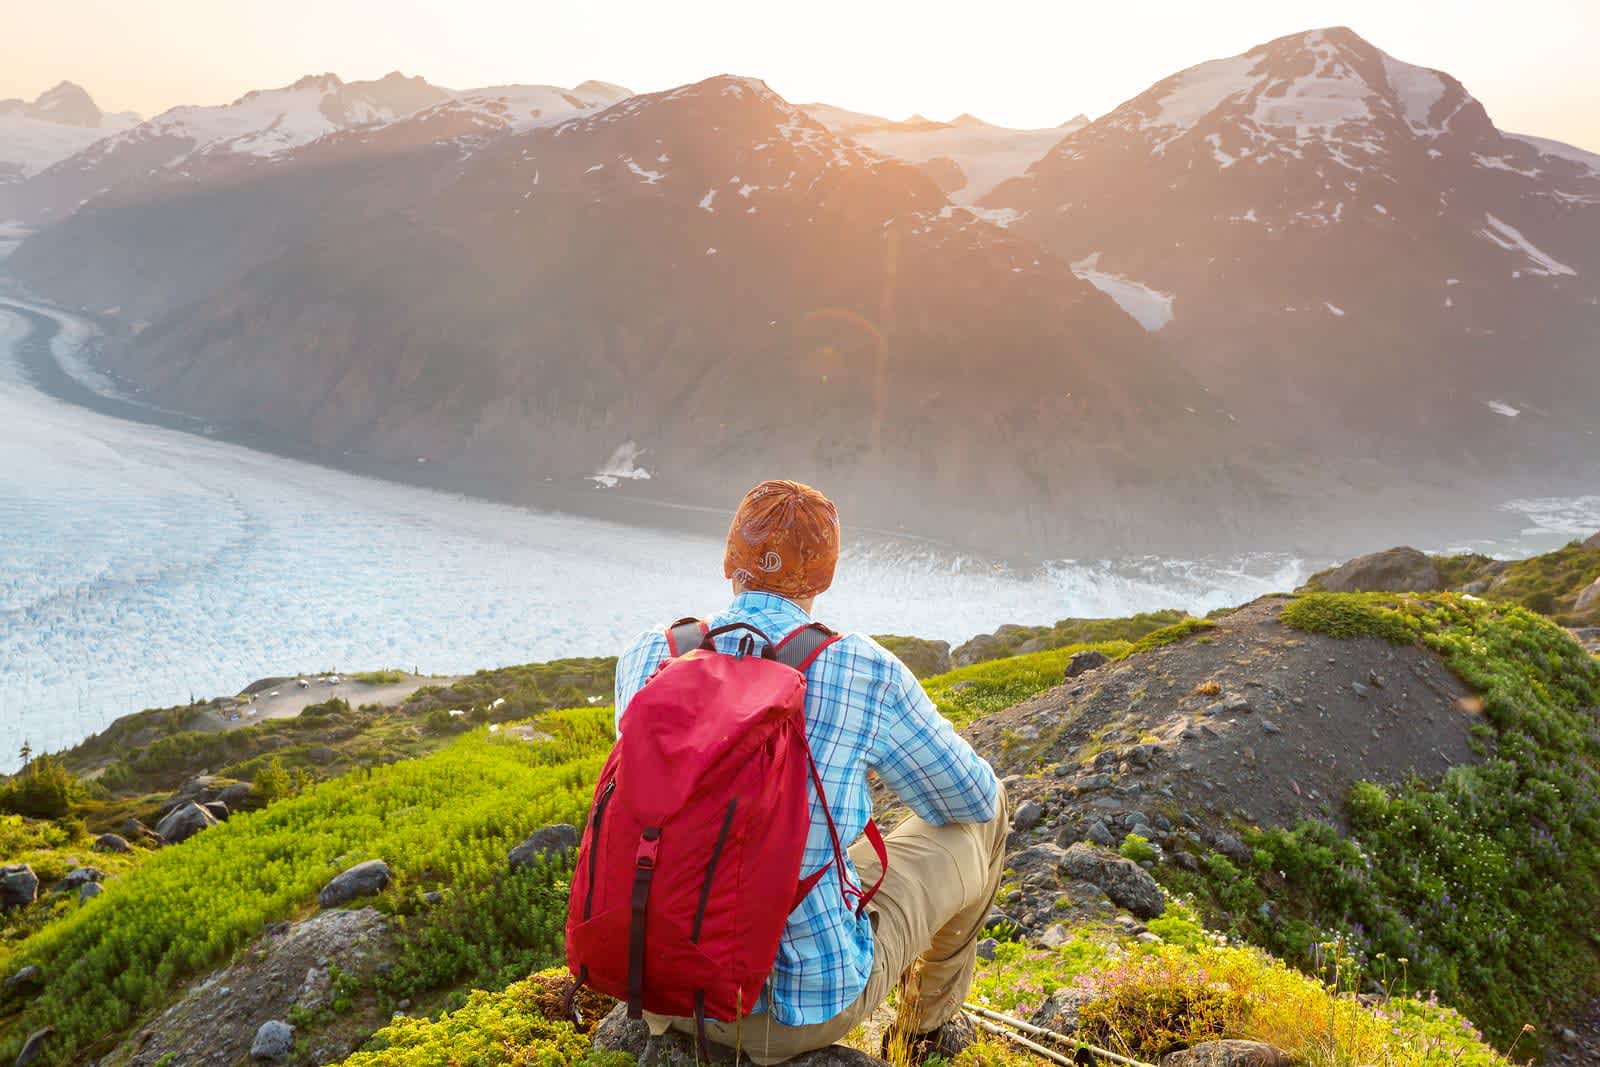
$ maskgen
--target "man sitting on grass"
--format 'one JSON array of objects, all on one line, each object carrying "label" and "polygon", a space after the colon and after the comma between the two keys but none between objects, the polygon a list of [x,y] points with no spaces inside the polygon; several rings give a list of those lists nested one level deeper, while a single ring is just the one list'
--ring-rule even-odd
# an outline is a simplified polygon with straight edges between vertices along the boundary
[{"label": "man sitting on grass", "polygon": [[[889,861],[882,886],[863,914],[855,915],[831,876],[815,885],[790,915],[766,991],[752,1014],[736,1023],[708,1022],[708,1037],[719,1044],[741,1048],[759,1064],[774,1063],[836,1042],[873,1013],[905,974],[910,1005],[902,1005],[914,1056],[952,1055],[968,1042],[974,1029],[960,1008],[972,981],[978,939],[1000,881],[1007,828],[1004,793],[992,769],[937,711],[911,670],[871,638],[852,633],[824,649],[807,674],[806,731],[841,842],[856,841],[846,856],[853,884],[872,886],[882,873],[876,854],[861,834],[873,811],[867,773],[872,770],[913,814],[885,836]],[[705,621],[712,628],[742,621],[777,639],[811,622],[814,599],[831,585],[841,543],[837,509],[820,491],[794,481],[767,481],[747,493],[730,526],[723,569],[735,596],[726,609]],[[669,652],[665,634],[659,629],[639,636],[618,662],[615,694],[618,717]],[[823,869],[834,857],[821,806],[813,799],[802,875]],[[645,1014],[655,1034],[672,1027],[693,1034],[695,1021]],[[740,638],[737,632],[716,639],[731,651]]]}]

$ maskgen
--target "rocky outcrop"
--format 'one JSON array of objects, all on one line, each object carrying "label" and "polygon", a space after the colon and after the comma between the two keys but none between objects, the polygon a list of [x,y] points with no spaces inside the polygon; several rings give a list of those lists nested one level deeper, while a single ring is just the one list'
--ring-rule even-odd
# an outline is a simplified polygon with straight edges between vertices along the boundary
[{"label": "rocky outcrop", "polygon": [[1162,1057],[1159,1067],[1290,1067],[1293,1058],[1282,1050],[1262,1042],[1234,1040],[1220,1040],[1200,1043],[1190,1048],[1170,1053]]},{"label": "rocky outcrop", "polygon": [[1099,886],[1114,901],[1141,919],[1151,919],[1165,911],[1165,899],[1159,886],[1149,873],[1132,861],[1092,845],[1080,842],[1066,849],[1061,865],[1063,872],[1073,878]]},{"label": "rocky outcrop", "polygon": [[1583,542],[1583,548],[1591,550],[1600,550],[1600,531],[1598,531]]},{"label": "rocky outcrop", "polygon": [[560,857],[577,848],[580,838],[578,830],[572,825],[563,823],[548,825],[540,828],[508,853],[508,863],[513,871],[533,865],[538,862]]},{"label": "rocky outcrop", "polygon": [[1359,557],[1314,578],[1312,584],[1327,592],[1427,592],[1441,590],[1445,585],[1434,561],[1419,550],[1409,547],[1398,547]]},{"label": "rocky outcrop", "polygon": [[950,644],[944,641],[894,635],[876,635],[872,638],[899,658],[919,678],[926,678],[945,673],[953,668]]},{"label": "rocky outcrop", "polygon": [[1592,614],[1600,614],[1600,578],[1598,578],[1579,593],[1574,604],[1574,613],[1579,616],[1586,616]]},{"label": "rocky outcrop", "polygon": [[[635,1057],[638,1067],[696,1067],[703,1062],[692,1038],[673,1032],[652,1038],[645,1022],[627,1019],[626,1005],[618,1004],[595,1029],[592,1045],[597,1049],[630,1053]],[[884,1061],[842,1045],[834,1045],[785,1061],[788,1067],[884,1067]],[[733,1050],[713,1045],[711,1062],[722,1067],[729,1067],[736,1061]]]},{"label": "rocky outcrop", "polygon": [[1028,1020],[1034,1025],[1068,1036],[1075,1034],[1079,1028],[1081,1010],[1095,997],[1086,990],[1069,986],[1058,989],[1049,996]]},{"label": "rocky outcrop", "polygon": [[[233,1067],[253,1054],[259,1037],[273,1023],[288,1019],[295,1008],[313,1016],[333,1005],[333,970],[362,979],[370,977],[391,956],[392,935],[386,919],[372,907],[321,912],[301,922],[276,924],[232,964],[188,986],[173,1005],[140,1028],[102,1061],[108,1067],[152,1067],[164,1061],[194,1067]],[[311,1055],[309,1062],[337,1062],[350,1053],[347,1047],[317,1050],[315,1036],[296,1034],[296,1055]],[[346,1018],[353,1027],[375,1028],[385,1021],[375,1005],[357,1004]]]},{"label": "rocky outcrop", "polygon": [[104,880],[106,876],[105,872],[95,867],[79,867],[69,872],[55,887],[57,891],[69,891],[78,889],[87,884],[98,883]]},{"label": "rocky outcrop", "polygon": [[319,904],[325,908],[333,908],[362,896],[370,896],[379,893],[389,884],[391,873],[389,866],[382,860],[374,859],[357,864],[342,872],[323,887],[318,896]]},{"label": "rocky outcrop", "polygon": [[37,897],[39,880],[30,866],[23,864],[0,867],[0,913],[31,905]]},{"label": "rocky outcrop", "polygon": [[212,813],[190,800],[181,804],[168,813],[158,824],[156,831],[164,842],[170,844],[177,844],[210,827],[217,825],[218,821]]}]

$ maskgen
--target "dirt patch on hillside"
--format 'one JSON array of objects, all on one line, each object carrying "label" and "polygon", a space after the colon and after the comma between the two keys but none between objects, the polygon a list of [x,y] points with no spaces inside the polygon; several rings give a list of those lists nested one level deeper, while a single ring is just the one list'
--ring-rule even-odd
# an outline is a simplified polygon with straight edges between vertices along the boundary
[{"label": "dirt patch on hillside", "polygon": [[1293,630],[1279,620],[1284,598],[1267,598],[1218,620],[1215,628],[1177,644],[1094,669],[1065,684],[972,725],[965,733],[1004,775],[1027,775],[1009,783],[1014,800],[1038,799],[1047,822],[1101,818],[1116,832],[1135,808],[1160,832],[1183,818],[1232,815],[1258,825],[1291,825],[1302,817],[1319,817],[1342,825],[1344,799],[1359,779],[1393,784],[1414,775],[1434,778],[1453,766],[1479,761],[1471,746],[1473,726],[1481,719],[1476,699],[1435,654],[1419,647],[1398,647],[1376,638],[1341,640]]}]

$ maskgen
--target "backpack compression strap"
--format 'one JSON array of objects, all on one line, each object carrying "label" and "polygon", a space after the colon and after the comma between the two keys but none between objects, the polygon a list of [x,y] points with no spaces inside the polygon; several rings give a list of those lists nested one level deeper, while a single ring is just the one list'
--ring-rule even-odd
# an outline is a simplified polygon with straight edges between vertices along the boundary
[{"label": "backpack compression strap", "polygon": [[[829,808],[821,777],[808,743],[802,734],[811,779],[828,829],[834,860],[800,882],[793,906],[797,906],[831,868],[837,871],[845,900],[859,916],[881,887],[888,867],[887,850],[880,828],[870,817],[864,828],[865,835],[873,846],[880,863],[880,876],[872,887],[864,891],[850,882],[846,872],[845,859],[838,832]],[[805,674],[824,650],[841,639],[840,635],[819,623],[812,623],[793,631],[776,646],[775,659]]]}]

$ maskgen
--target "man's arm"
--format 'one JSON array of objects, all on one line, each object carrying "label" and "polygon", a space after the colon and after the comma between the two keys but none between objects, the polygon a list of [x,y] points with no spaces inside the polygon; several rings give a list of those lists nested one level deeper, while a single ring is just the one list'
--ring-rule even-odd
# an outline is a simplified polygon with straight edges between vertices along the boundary
[{"label": "man's arm", "polygon": [[889,690],[881,711],[880,725],[875,737],[872,764],[889,789],[919,817],[932,824],[990,822],[997,814],[999,787],[995,772],[937,710],[910,669],[885,650]]},{"label": "man's arm", "polygon": [[657,629],[641,633],[619,658],[616,668],[614,686],[614,719],[617,731],[620,736],[622,716],[633,696],[641,689],[667,655],[667,642],[664,634]]}]

